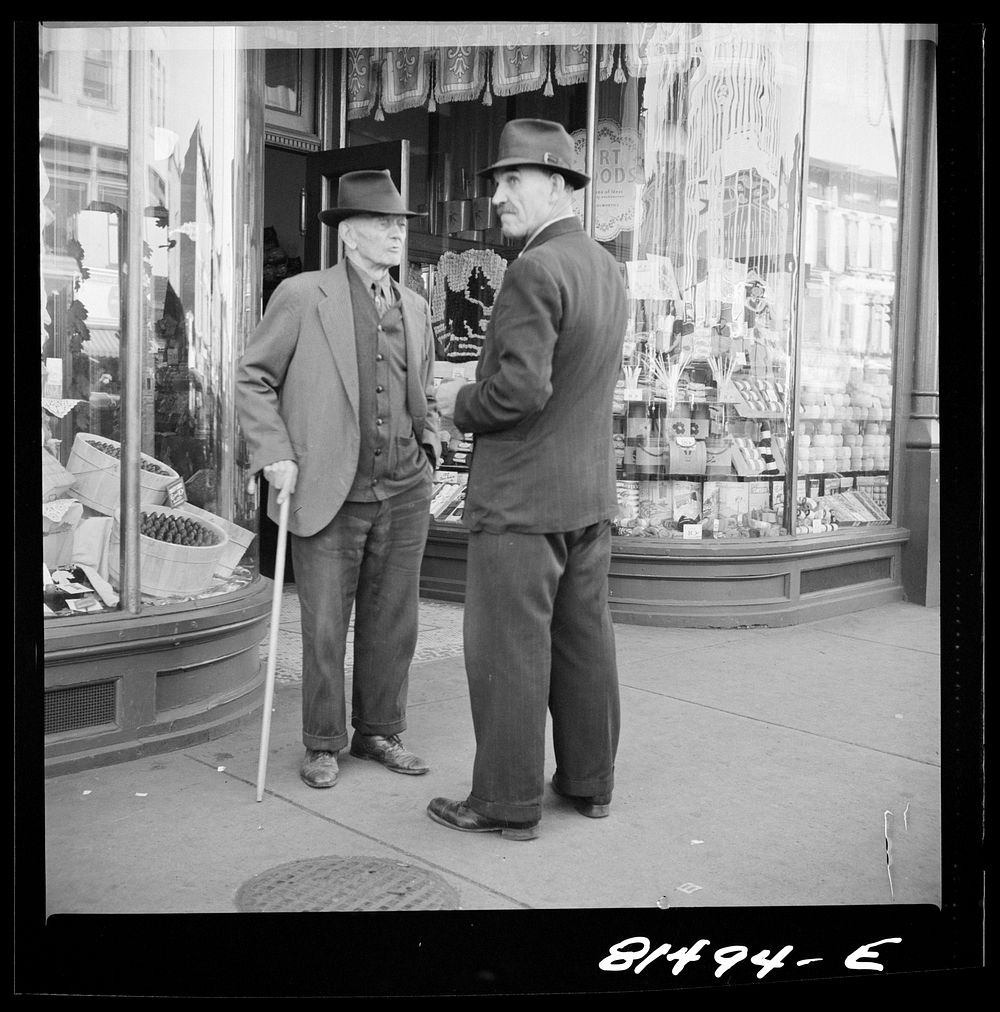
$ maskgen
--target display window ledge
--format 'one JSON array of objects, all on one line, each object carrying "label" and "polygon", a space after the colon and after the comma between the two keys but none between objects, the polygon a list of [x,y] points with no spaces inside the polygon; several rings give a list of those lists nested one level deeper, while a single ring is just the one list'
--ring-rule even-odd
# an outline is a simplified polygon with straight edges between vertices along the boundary
[{"label": "display window ledge", "polygon": [[61,660],[74,653],[85,651],[99,654],[118,651],[123,647],[157,649],[174,642],[217,635],[219,631],[257,623],[270,607],[273,583],[266,578],[260,576],[246,586],[212,599],[212,603],[184,601],[173,604],[146,605],[141,613],[133,615],[119,610],[99,614],[47,620],[43,628],[46,661]]},{"label": "display window ledge", "polygon": [[[628,556],[632,555],[685,558],[696,557],[716,558],[732,556],[777,557],[840,551],[845,547],[886,542],[904,542],[909,540],[910,533],[907,529],[891,525],[873,525],[868,527],[842,528],[836,532],[821,534],[786,536],[775,538],[731,538],[719,539],[705,538],[688,541],[681,539],[612,537],[612,556]],[[442,543],[463,544],[467,541],[469,530],[459,525],[432,524],[429,537]]]},{"label": "display window ledge", "polygon": [[[902,599],[902,555],[911,532],[902,527],[882,526],[825,534],[767,539],[656,543],[651,539],[614,539],[609,574],[609,601],[613,620],[620,623],[686,627],[733,628],[752,626],[784,626],[856,611]],[[465,592],[465,556],[468,534],[464,529],[442,531],[436,526],[431,532],[421,572],[421,592],[424,597],[462,603]]]},{"label": "display window ledge", "polygon": [[890,525],[874,525],[870,527],[843,529],[833,533],[787,536],[772,538],[736,538],[714,539],[706,538],[695,540],[614,537],[612,544],[612,554],[623,556],[631,555],[658,556],[670,558],[690,558],[751,557],[772,559],[837,552],[853,546],[892,542],[906,542],[910,536],[908,530]]}]

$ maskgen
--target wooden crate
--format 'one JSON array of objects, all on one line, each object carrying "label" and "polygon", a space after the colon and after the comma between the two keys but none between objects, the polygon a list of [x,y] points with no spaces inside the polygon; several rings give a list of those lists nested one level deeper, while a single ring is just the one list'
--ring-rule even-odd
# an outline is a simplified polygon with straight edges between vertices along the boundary
[{"label": "wooden crate", "polygon": [[[120,502],[120,460],[100,450],[94,443],[102,442],[120,448],[121,444],[111,439],[91,433],[76,433],[67,468],[74,476],[73,495],[90,508],[106,515],[113,515]],[[160,469],[163,473],[157,473],[144,469],[140,470],[140,507],[157,506],[167,502],[167,490],[171,483],[179,479],[178,473],[152,456],[141,454],[141,459]]]},{"label": "wooden crate", "polygon": [[[197,522],[211,531],[218,538],[215,544],[208,546],[186,546],[169,543],[140,534],[139,538],[140,560],[140,588],[142,593],[155,597],[192,596],[206,591],[212,584],[220,562],[227,549],[229,538],[224,530],[210,521],[199,517]],[[108,568],[111,581],[117,588],[120,582],[120,511],[115,510],[108,554]],[[192,515],[183,510],[164,506],[158,506],[144,511],[192,519]]]}]

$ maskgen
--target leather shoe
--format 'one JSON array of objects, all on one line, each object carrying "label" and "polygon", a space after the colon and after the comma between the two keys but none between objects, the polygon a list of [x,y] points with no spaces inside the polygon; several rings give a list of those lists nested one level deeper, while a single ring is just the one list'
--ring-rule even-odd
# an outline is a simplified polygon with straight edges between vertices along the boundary
[{"label": "leather shoe", "polygon": [[353,736],[350,748],[350,754],[357,758],[377,761],[394,772],[412,775],[419,775],[429,772],[429,766],[423,761],[404,747],[398,735],[385,736],[373,735],[366,735],[356,732]]},{"label": "leather shoe", "polygon": [[553,778],[551,785],[555,793],[572,801],[578,812],[590,818],[603,818],[609,816],[611,798],[610,794],[591,796],[579,796],[571,795],[560,789]]},{"label": "leather shoe", "polygon": [[339,772],[336,754],[331,751],[307,749],[305,757],[300,768],[300,777],[309,786],[315,788],[326,788],[334,786],[337,781]]},{"label": "leather shoe", "polygon": [[512,840],[525,841],[538,838],[538,822],[526,823],[513,823],[503,820],[494,820],[471,809],[463,802],[453,801],[446,798],[434,798],[428,806],[427,811],[431,819],[450,828],[465,832],[500,832],[503,838]]}]

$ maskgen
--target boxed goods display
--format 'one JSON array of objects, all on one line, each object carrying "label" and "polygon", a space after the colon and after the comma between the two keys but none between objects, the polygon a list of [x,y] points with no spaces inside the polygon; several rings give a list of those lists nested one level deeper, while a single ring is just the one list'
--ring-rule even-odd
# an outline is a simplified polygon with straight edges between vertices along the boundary
[{"label": "boxed goods display", "polygon": [[731,383],[736,395],[736,408],[745,418],[784,418],[785,390],[784,384],[775,380],[748,376],[731,379]]},{"label": "boxed goods display", "polygon": [[441,523],[450,523],[457,524],[461,523],[464,510],[465,498],[467,485],[460,485],[457,492],[435,516],[436,520]]},{"label": "boxed goods display", "polygon": [[613,532],[619,535],[630,535],[639,518],[639,494],[640,482],[631,480],[617,480],[616,485],[617,511],[612,524]]},{"label": "boxed goods display", "polygon": [[[95,511],[111,516],[118,507],[120,498],[120,467],[121,443],[92,433],[76,433],[67,468],[74,476],[73,492],[76,498]],[[168,488],[174,483],[181,481],[179,474],[171,468],[145,453],[140,456],[140,505],[161,505],[167,501]]]},{"label": "boxed goods display", "polygon": [[706,481],[703,490],[703,529],[705,537],[759,536],[764,533],[777,533],[777,517],[771,506],[771,482]]},{"label": "boxed goods display", "polygon": [[632,530],[633,535],[665,537],[673,536],[676,529],[673,520],[673,482],[665,480],[639,482],[637,515],[635,519],[635,526]]},{"label": "boxed goods display", "polygon": [[823,533],[837,530],[840,524],[839,515],[834,511],[829,503],[820,498],[802,497],[797,500],[796,509],[795,534]]},{"label": "boxed goods display", "polygon": [[618,480],[616,484],[616,493],[618,505],[618,519],[625,520],[638,515],[640,481],[626,481]]},{"label": "boxed goods display", "polygon": [[888,507],[888,477],[884,475],[858,475],[856,479],[856,486],[858,490],[864,493],[883,511]]},{"label": "boxed goods display", "polygon": [[432,487],[430,510],[431,516],[436,520],[440,520],[447,507],[464,494],[465,484],[454,480],[438,480]]},{"label": "boxed goods display", "polygon": [[[700,482],[677,481],[673,483],[673,513],[674,521],[683,532],[685,537],[701,537],[702,493],[702,487]],[[687,531],[688,527],[697,529],[697,533]]]}]

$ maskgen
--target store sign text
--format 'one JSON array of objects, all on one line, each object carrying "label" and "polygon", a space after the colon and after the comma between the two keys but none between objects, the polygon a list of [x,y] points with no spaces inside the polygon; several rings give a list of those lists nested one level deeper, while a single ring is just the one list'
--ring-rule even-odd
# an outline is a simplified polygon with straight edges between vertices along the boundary
[{"label": "store sign text", "polygon": [[[597,124],[595,155],[592,184],[595,194],[595,211],[594,234],[599,241],[605,242],[613,240],[623,231],[631,231],[638,225],[641,212],[639,197],[643,185],[644,177],[639,137],[635,130],[623,128],[614,120],[602,120]],[[581,129],[573,133],[575,152],[574,167],[585,172],[586,154],[586,131]],[[583,218],[583,191],[577,191],[574,202],[577,213]]]}]

